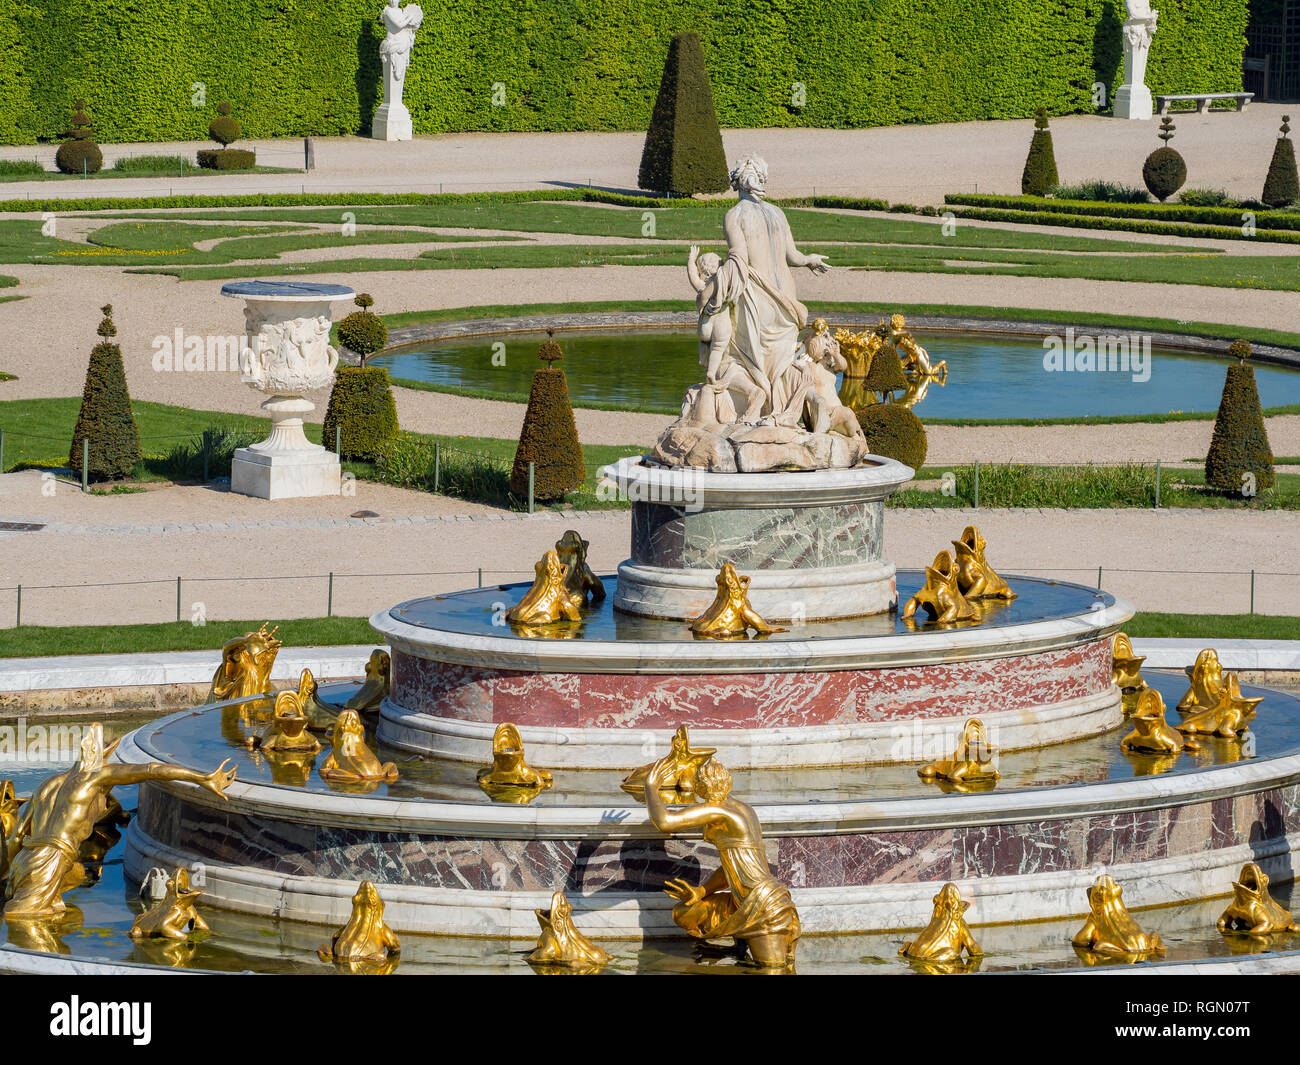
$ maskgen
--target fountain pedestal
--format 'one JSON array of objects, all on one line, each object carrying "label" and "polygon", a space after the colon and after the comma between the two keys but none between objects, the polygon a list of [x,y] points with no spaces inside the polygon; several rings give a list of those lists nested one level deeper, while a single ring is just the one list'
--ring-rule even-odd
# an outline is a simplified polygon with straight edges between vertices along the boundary
[{"label": "fountain pedestal", "polygon": [[243,383],[270,396],[260,405],[272,418],[272,433],[263,441],[235,452],[231,475],[231,491],[264,499],[275,499],[340,494],[341,476],[338,456],[323,446],[309,442],[303,431],[304,418],[316,405],[302,396],[332,383],[339,353],[329,343],[332,302],[350,299],[355,291],[345,286],[296,282],[237,282],[224,285],[221,294],[245,300],[246,341],[240,356]]}]

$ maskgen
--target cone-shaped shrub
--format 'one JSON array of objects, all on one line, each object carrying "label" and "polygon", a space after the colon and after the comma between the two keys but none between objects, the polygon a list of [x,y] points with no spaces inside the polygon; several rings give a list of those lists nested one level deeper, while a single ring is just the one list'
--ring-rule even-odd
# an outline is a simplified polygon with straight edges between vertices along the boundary
[{"label": "cone-shaped shrub", "polygon": [[1284,116],[1260,200],[1269,207],[1276,208],[1288,206],[1300,199],[1300,177],[1297,173],[1297,165],[1293,142],[1287,137],[1290,131],[1289,116]]},{"label": "cone-shaped shrub", "polygon": [[510,480],[510,490],[518,496],[526,496],[529,484],[529,462],[534,463],[534,494],[537,499],[546,501],[559,499],[568,491],[583,485],[585,477],[582,449],[579,442],[564,371],[552,364],[563,357],[562,349],[551,338],[539,349],[539,357],[548,364],[535,372]]},{"label": "cone-shaped shrub", "polygon": [[82,470],[83,439],[89,439],[89,480],[115,480],[128,478],[142,458],[139,435],[133,415],[120,347],[111,339],[116,335],[111,304],[101,308],[104,317],[97,330],[101,340],[92,350],[84,387],[82,403],[74,431],[68,464],[79,475]]},{"label": "cone-shaped shrub", "polygon": [[322,442],[326,448],[333,449],[337,436],[341,458],[373,462],[399,431],[396,409],[386,368],[340,366],[337,371],[322,429]]},{"label": "cone-shaped shrub", "polygon": [[702,48],[697,33],[682,33],[672,38],[644,146],[638,177],[639,188],[657,192],[668,192],[679,195],[725,191],[729,186],[728,169]]},{"label": "cone-shaped shrub", "polygon": [[84,101],[78,98],[75,102],[71,129],[68,134],[69,139],[62,143],[56,153],[56,165],[60,171],[71,174],[96,173],[103,167],[103,154],[93,138],[93,132],[88,115],[84,112]]},{"label": "cone-shaped shrub", "polygon": [[[862,388],[878,393],[881,402],[888,400],[892,392],[906,390],[908,384],[896,346],[887,340],[879,348],[873,356],[865,377],[862,382]],[[876,332],[888,337],[891,325],[887,322],[882,322]]]},{"label": "cone-shaped shrub", "polygon": [[1158,135],[1165,144],[1146,158],[1143,169],[1143,179],[1149,191],[1162,203],[1180,189],[1186,183],[1187,173],[1185,159],[1167,143],[1173,138],[1176,128],[1170,117],[1164,116]]},{"label": "cone-shaped shrub", "polygon": [[1223,390],[1205,466],[1205,479],[1208,486],[1230,494],[1248,494],[1274,486],[1275,480],[1273,456],[1267,435],[1253,369],[1244,362],[1250,351],[1249,342],[1238,340],[1229,349],[1240,361],[1228,367]]},{"label": "cone-shaped shrub", "polygon": [[1022,193],[1026,195],[1043,196],[1053,191],[1059,182],[1051,132],[1049,128],[1046,109],[1040,107],[1036,112],[1035,128],[1022,176]]},{"label": "cone-shaped shrub", "polygon": [[918,471],[923,466],[928,448],[927,435],[919,418],[910,410],[898,404],[884,403],[859,408],[855,413],[864,432],[870,453],[892,458]]}]

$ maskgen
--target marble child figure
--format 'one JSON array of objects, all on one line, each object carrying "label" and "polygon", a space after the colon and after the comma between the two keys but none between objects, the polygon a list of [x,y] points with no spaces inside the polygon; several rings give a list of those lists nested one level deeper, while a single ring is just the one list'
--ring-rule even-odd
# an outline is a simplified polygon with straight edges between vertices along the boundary
[{"label": "marble child figure", "polygon": [[[725,406],[726,402],[721,393],[737,394],[743,398],[743,410],[735,404],[733,395],[731,409],[739,412],[736,420],[743,424],[755,424],[761,416],[766,394],[744,371],[729,352],[733,336],[732,307],[719,299],[719,280],[720,258],[711,252],[700,255],[698,246],[691,246],[687,265],[688,278],[697,295],[696,302],[699,314],[698,329],[700,352],[700,365],[706,367],[706,384],[719,394],[715,401]],[[730,422],[732,418],[718,418],[720,422]]]}]

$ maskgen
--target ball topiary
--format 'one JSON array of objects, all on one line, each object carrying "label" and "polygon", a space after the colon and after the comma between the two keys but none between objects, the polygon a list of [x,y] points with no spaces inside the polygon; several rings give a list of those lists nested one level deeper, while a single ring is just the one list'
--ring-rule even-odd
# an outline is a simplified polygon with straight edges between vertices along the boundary
[{"label": "ball topiary", "polygon": [[209,125],[209,134],[212,139],[224,147],[238,139],[241,133],[241,125],[237,119],[231,117],[231,104],[225,100],[217,104],[218,116],[212,119]]},{"label": "ball topiary", "polygon": [[1209,487],[1235,495],[1247,494],[1273,486],[1275,482],[1274,459],[1268,439],[1253,369],[1244,363],[1251,350],[1248,342],[1238,339],[1231,346],[1228,352],[1239,360],[1228,367],[1205,466],[1205,481]]},{"label": "ball topiary", "polygon": [[1052,138],[1045,107],[1036,110],[1035,128],[1022,176],[1022,193],[1026,195],[1044,196],[1054,190],[1059,183]]},{"label": "ball topiary", "polygon": [[1300,176],[1297,172],[1297,165],[1293,143],[1288,136],[1290,131],[1289,116],[1284,115],[1260,200],[1271,208],[1279,208],[1291,205],[1300,199]]},{"label": "ball topiary", "polygon": [[895,403],[883,403],[860,408],[855,412],[865,435],[870,453],[894,459],[917,471],[923,466],[928,448],[928,440],[923,424],[911,410]]},{"label": "ball topiary", "polygon": [[111,339],[116,335],[111,304],[101,308],[104,317],[96,330],[101,339],[92,350],[85,381],[82,400],[69,452],[69,466],[79,475],[82,470],[83,440],[89,439],[89,461],[88,480],[114,480],[129,477],[142,458],[139,435],[134,419],[120,347]]},{"label": "ball topiary", "polygon": [[1176,129],[1170,117],[1164,116],[1158,136],[1166,144],[1149,155],[1143,166],[1143,179],[1150,193],[1163,202],[1175,193],[1185,184],[1187,177],[1186,164],[1181,154],[1167,145],[1172,138]]},{"label": "ball topiary", "polygon": [[367,309],[374,304],[373,297],[365,293],[361,293],[354,298],[354,303],[362,309],[345,317],[338,325],[338,335],[340,342],[360,357],[363,367],[368,356],[381,349],[387,344],[388,332],[387,327],[381,318]]},{"label": "ball topiary", "polygon": [[564,371],[551,364],[563,358],[561,347],[549,337],[539,350],[539,358],[548,364],[535,372],[510,479],[510,489],[517,496],[526,496],[529,485],[528,469],[530,461],[534,466],[534,494],[537,499],[547,501],[561,499],[566,492],[583,484],[586,477],[582,449],[579,442]]},{"label": "ball topiary", "polygon": [[322,429],[322,441],[327,448],[333,448],[337,437],[341,458],[373,463],[398,434],[399,428],[395,404],[386,368],[340,366],[337,371]]},{"label": "ball topiary", "polygon": [[725,191],[729,186],[729,174],[702,47],[697,33],[682,33],[672,38],[643,148],[638,177],[638,188],[684,195]]},{"label": "ball topiary", "polygon": [[84,174],[95,173],[103,168],[103,154],[93,139],[93,131],[89,118],[84,109],[84,101],[78,98],[75,102],[71,129],[66,136],[70,138],[62,143],[56,153],[56,165],[61,172],[73,174]]}]

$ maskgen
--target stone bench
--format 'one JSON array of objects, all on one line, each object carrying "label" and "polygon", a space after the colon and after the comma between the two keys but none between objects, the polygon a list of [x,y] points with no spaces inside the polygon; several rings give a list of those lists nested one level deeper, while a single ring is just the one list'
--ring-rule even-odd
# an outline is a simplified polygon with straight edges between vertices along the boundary
[{"label": "stone bench", "polygon": [[1211,101],[1218,100],[1235,100],[1237,111],[1244,112],[1255,94],[1250,92],[1221,92],[1219,93],[1182,94],[1156,94],[1154,98],[1158,114],[1163,115],[1169,113],[1170,105],[1177,101],[1195,101],[1197,114],[1207,110]]}]

